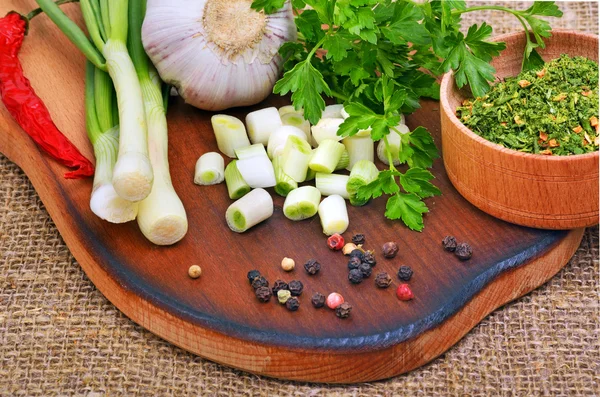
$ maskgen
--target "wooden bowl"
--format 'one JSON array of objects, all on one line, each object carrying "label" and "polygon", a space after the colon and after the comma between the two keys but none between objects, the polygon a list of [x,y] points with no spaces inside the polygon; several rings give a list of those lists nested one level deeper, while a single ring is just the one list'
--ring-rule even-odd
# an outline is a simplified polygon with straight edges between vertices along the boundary
[{"label": "wooden bowl", "polygon": [[[484,212],[509,222],[525,226],[548,229],[568,229],[591,226],[598,223],[599,209],[599,151],[582,155],[562,156],[548,156],[524,153],[503,147],[482,138],[463,125],[456,116],[456,108],[471,94],[466,90],[457,88],[452,73],[446,73],[441,84],[441,115],[443,160],[450,180],[461,195]],[[574,56],[583,56],[598,62],[598,36],[569,31],[553,31],[552,37],[546,40],[546,48],[539,52],[546,61],[554,59],[565,53]],[[506,42],[507,48],[491,63],[496,69],[498,78],[517,76],[520,71],[526,36],[522,32],[498,36],[495,40]]]}]

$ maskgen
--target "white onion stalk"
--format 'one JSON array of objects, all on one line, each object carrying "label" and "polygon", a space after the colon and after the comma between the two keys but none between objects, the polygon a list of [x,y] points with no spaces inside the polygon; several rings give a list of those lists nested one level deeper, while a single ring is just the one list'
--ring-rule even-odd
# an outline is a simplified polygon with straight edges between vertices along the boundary
[{"label": "white onion stalk", "polygon": [[374,144],[370,135],[370,130],[361,130],[355,135],[344,138],[342,142],[348,151],[349,157],[349,162],[346,168],[347,170],[351,170],[355,163],[361,160],[366,160],[374,162]]},{"label": "white onion stalk", "polygon": [[350,203],[355,206],[361,206],[366,204],[368,200],[359,199],[356,194],[358,192],[359,188],[372,182],[378,177],[379,171],[373,162],[366,160],[362,160],[355,163],[349,176],[346,188],[350,196]]},{"label": "white onion stalk", "polygon": [[273,87],[281,72],[283,60],[277,51],[285,41],[296,41],[297,34],[291,3],[287,0],[283,8],[270,15],[250,9],[253,0],[149,0],[142,32],[144,47],[164,81],[177,87],[180,94],[188,104],[207,110],[220,110],[232,107],[253,105],[265,99],[272,91]]},{"label": "white onion stalk", "polygon": [[348,175],[318,173],[317,173],[316,172],[315,180],[315,184],[316,188],[320,191],[322,195],[326,196],[337,195],[343,197],[345,200],[350,198],[349,194],[347,190],[347,185],[349,177]]},{"label": "white onion stalk", "polygon": [[266,155],[264,156],[256,156],[243,159],[237,160],[236,165],[244,181],[252,188],[263,188],[272,187],[276,185],[275,173],[271,162]]},{"label": "white onion stalk", "polygon": [[252,191],[230,205],[227,210],[225,215],[227,223],[230,229],[235,232],[240,233],[244,232],[254,226],[272,216],[274,207],[272,198],[268,192],[260,188],[252,190]]},{"label": "white onion stalk", "polygon": [[284,203],[283,210],[284,216],[290,220],[297,221],[309,218],[313,216],[317,213],[321,196],[321,194],[319,190],[312,186],[303,186],[289,192]]},{"label": "white onion stalk", "polygon": [[292,113],[287,113],[280,117],[284,126],[291,126],[296,127],[303,131],[307,137],[307,141],[312,145],[314,144],[310,141],[312,140],[311,126],[309,121],[304,118],[303,114],[290,112]]},{"label": "white onion stalk", "polygon": [[296,127],[290,126],[281,126],[270,135],[267,146],[267,152],[268,156],[272,159],[278,155],[282,153],[288,138],[288,137],[293,135],[305,140],[307,139],[307,135],[303,131]]},{"label": "white onion stalk", "polygon": [[[129,45],[132,58],[140,84],[148,128],[148,149],[155,177],[150,194],[140,202],[137,219],[138,225],[141,231],[148,240],[157,245],[171,245],[181,240],[187,232],[188,228],[187,214],[181,200],[175,191],[170,176],[168,156],[168,132],[165,103],[161,89],[162,83],[156,71],[144,52],[141,42],[141,29],[143,12],[131,12],[130,16]],[[143,0],[129,0],[141,7]]]},{"label": "white onion stalk", "polygon": [[[401,143],[401,136],[396,132],[392,130],[387,136],[388,149],[390,153],[393,160],[393,165],[396,166],[400,165],[399,154]],[[389,160],[388,155],[386,151],[386,144],[384,139],[379,141],[377,148],[377,156],[384,164],[389,165]],[[407,126],[403,124],[400,124],[395,128],[403,134],[409,133],[410,132]]]},{"label": "white onion stalk", "polygon": [[250,192],[251,188],[245,181],[242,176],[237,167],[237,160],[234,160],[229,163],[225,169],[225,180],[228,191],[229,198],[235,200],[240,198]]},{"label": "white onion stalk", "polygon": [[269,138],[272,133],[283,125],[278,110],[274,107],[270,107],[251,112],[246,117],[246,123],[250,140],[254,144],[260,143],[266,146],[268,142]]},{"label": "white onion stalk", "polygon": [[236,158],[235,150],[243,147],[250,146],[250,142],[248,138],[244,124],[238,119],[232,116],[221,114],[211,116],[211,122],[219,150],[228,157],[232,158]]},{"label": "white onion stalk", "polygon": [[195,170],[194,183],[201,185],[212,185],[221,183],[224,179],[224,161],[221,155],[215,152],[208,152],[199,157],[196,163]]},{"label": "white onion stalk", "polygon": [[343,137],[336,135],[340,125],[343,123],[344,119],[340,118],[321,118],[317,124],[311,127],[313,138],[317,145],[324,139],[333,139],[339,142]]},{"label": "white onion stalk", "polygon": [[312,155],[312,150],[309,144],[303,139],[293,135],[288,137],[282,155],[282,169],[284,173],[288,175],[297,182],[301,182],[305,181],[308,168],[308,164]]},{"label": "white onion stalk", "polygon": [[112,223],[121,223],[133,220],[137,216],[138,204],[124,199],[119,196],[112,185],[112,171],[117,158],[119,132],[118,125],[115,125],[117,118],[113,111],[113,97],[114,91],[109,76],[88,62],[86,69],[85,105],[86,113],[86,129],[90,140],[93,145],[96,162],[92,193],[90,200],[90,207],[93,213],[102,219]]},{"label": "white onion stalk", "polygon": [[341,104],[334,104],[336,105],[332,105],[326,106],[322,113],[321,117],[322,119],[331,118],[343,118],[343,116],[342,112],[344,108],[345,107]]},{"label": "white onion stalk", "polygon": [[312,156],[309,165],[312,170],[323,173],[332,173],[340,160],[345,149],[344,145],[332,139],[324,139],[320,144]]},{"label": "white onion stalk", "polygon": [[349,221],[346,204],[344,198],[338,195],[331,195],[323,200],[319,205],[318,211],[324,235],[332,235],[336,233],[342,234],[348,229]]}]

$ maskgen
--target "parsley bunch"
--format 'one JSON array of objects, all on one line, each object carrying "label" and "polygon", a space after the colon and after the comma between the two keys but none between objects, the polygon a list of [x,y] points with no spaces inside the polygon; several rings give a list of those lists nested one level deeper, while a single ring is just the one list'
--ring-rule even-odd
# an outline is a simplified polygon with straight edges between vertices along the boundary
[{"label": "parsley bunch", "polygon": [[[363,199],[376,198],[384,194],[389,195],[385,215],[390,219],[401,219],[410,229],[421,231],[423,227],[423,214],[429,211],[422,199],[441,193],[430,181],[435,177],[428,171],[438,154],[431,135],[422,126],[407,134],[402,134],[396,129],[402,113],[413,113],[419,106],[419,99],[423,97],[439,99],[439,87],[435,77],[453,69],[458,87],[469,85],[475,97],[483,96],[489,89],[496,70],[488,63],[506,47],[504,43],[488,42],[493,28],[485,23],[472,25],[465,36],[460,30],[461,14],[481,10],[497,10],[512,13],[529,33],[523,63],[523,69],[535,68],[544,62],[534,48],[544,47],[543,39],[550,36],[550,25],[542,17],[553,16],[560,17],[562,13],[553,2],[540,1],[521,11],[495,5],[470,7],[462,0],[432,0],[419,3],[409,0],[291,0],[297,15],[298,42],[288,42],[281,47],[280,54],[286,59],[283,76],[274,86],[274,93],[285,95],[291,92],[295,109],[303,108],[305,117],[313,124],[317,123],[325,106],[323,95],[336,98],[350,115],[340,127],[338,134],[343,137],[352,136],[360,130],[370,128],[373,141],[387,140],[387,134],[395,133],[401,134],[400,162],[409,166],[403,173],[390,162],[389,169],[381,172],[375,181],[358,189],[358,197]],[[251,7],[271,13],[282,7],[286,0],[255,0]]]}]

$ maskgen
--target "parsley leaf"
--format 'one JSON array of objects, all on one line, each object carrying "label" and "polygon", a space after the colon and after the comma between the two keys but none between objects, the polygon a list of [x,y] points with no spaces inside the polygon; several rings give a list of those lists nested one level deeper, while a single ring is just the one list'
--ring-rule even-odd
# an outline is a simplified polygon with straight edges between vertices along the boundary
[{"label": "parsley leaf", "polygon": [[285,0],[254,0],[252,4],[251,3],[251,8],[258,10],[256,11],[264,10],[266,14],[271,14],[275,12],[284,6]]},{"label": "parsley leaf", "polygon": [[427,207],[415,193],[397,193],[390,197],[387,202],[385,216],[390,219],[401,219],[411,230],[422,231],[424,226],[423,221],[423,214],[429,212]]},{"label": "parsley leaf", "polygon": [[331,92],[329,87],[325,82],[322,75],[311,63],[309,58],[297,64],[292,70],[285,73],[283,77],[274,85],[274,93],[285,95],[289,92],[293,92],[292,96],[292,100],[296,109],[303,108],[305,116],[312,124],[316,124],[320,118],[322,112],[325,107],[325,103],[321,95],[322,92],[330,96]]}]

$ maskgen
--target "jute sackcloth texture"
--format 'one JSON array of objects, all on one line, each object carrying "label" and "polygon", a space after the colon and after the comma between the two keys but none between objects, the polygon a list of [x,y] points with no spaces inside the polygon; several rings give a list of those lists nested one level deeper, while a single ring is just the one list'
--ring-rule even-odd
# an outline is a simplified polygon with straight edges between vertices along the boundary
[{"label": "jute sackcloth texture", "polygon": [[[386,381],[348,386],[328,386],[279,381],[244,373],[209,362],[173,346],[133,323],[108,302],[87,278],[68,250],[27,178],[19,168],[0,154],[0,396],[16,396],[85,395],[89,396],[118,395],[222,395],[271,395],[294,396],[304,395],[397,396],[465,395],[469,396],[600,395],[600,328],[598,228],[588,230],[577,253],[567,266],[547,284],[523,298],[493,313],[443,356],[415,371]],[[598,7],[595,2],[563,3],[558,4],[565,14],[561,20],[553,21],[553,26],[597,33]],[[513,17],[497,12],[470,13],[468,23],[486,21],[500,34],[519,28]],[[524,3],[510,3],[515,7],[523,7]]]}]

